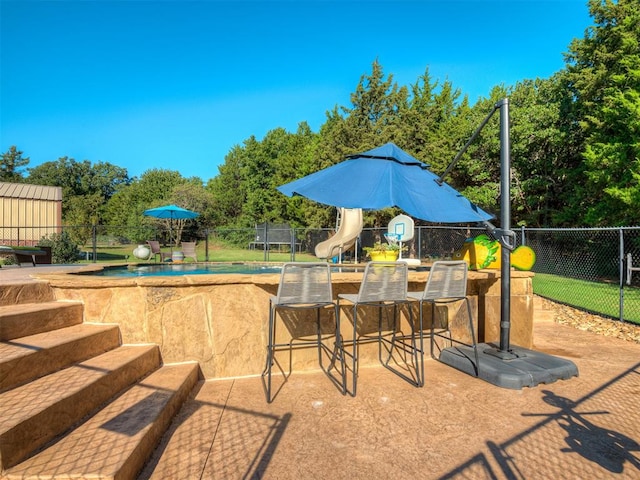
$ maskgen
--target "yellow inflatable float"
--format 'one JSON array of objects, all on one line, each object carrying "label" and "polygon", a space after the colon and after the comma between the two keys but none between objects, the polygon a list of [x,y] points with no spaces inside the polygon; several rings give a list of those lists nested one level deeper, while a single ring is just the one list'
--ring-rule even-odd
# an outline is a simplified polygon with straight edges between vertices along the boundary
[{"label": "yellow inflatable float", "polygon": [[[453,253],[453,260],[464,260],[469,265],[469,269],[473,270],[486,269],[501,269],[501,247],[498,241],[492,240],[485,234],[481,234],[476,237],[467,239],[460,250]],[[524,245],[516,248],[511,254],[511,266],[519,270],[531,270],[535,264],[536,258],[535,252],[529,247]]]}]

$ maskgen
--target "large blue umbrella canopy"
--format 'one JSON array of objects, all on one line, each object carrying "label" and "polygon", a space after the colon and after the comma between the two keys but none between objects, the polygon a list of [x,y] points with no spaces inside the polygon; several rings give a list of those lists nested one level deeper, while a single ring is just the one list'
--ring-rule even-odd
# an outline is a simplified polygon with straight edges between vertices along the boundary
[{"label": "large blue umbrella canopy", "polygon": [[419,161],[391,142],[365,152],[348,156],[344,161],[276,188],[287,196],[299,195],[321,203],[338,207],[374,210],[397,206],[412,217],[435,223],[473,223],[491,220],[494,216],[482,210],[446,183],[438,181],[439,177],[429,170],[427,165]]}]

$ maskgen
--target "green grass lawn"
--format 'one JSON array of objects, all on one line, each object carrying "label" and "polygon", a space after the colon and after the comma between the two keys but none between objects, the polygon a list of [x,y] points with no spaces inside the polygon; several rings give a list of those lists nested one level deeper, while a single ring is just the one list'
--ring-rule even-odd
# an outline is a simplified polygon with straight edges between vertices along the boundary
[{"label": "green grass lawn", "polygon": [[[620,298],[620,289],[618,284],[587,281],[548,274],[537,273],[533,279],[533,287],[534,293],[556,301],[577,307],[582,309],[614,318],[619,318]],[[624,319],[634,323],[640,324],[640,289],[625,286],[624,293]]]},{"label": "green grass lawn", "polygon": [[[209,262],[260,262],[265,261],[265,256],[263,250],[253,250],[215,243],[209,242]],[[97,263],[146,263],[146,260],[137,259],[133,255],[133,251],[138,245],[133,245],[110,246],[98,246],[96,250],[97,256]],[[291,261],[291,254],[288,252],[278,252],[276,249],[269,252],[267,261],[272,262],[286,262]],[[81,263],[93,263],[92,248],[90,246],[81,248],[82,258],[78,261]],[[307,253],[296,253],[295,257],[295,261],[317,261],[317,257]],[[205,249],[206,245],[203,241],[196,246],[198,259],[201,262],[205,261],[206,257]],[[163,247],[161,251],[168,252],[172,250],[168,247]],[[87,260],[86,252],[89,252],[89,260]]]}]

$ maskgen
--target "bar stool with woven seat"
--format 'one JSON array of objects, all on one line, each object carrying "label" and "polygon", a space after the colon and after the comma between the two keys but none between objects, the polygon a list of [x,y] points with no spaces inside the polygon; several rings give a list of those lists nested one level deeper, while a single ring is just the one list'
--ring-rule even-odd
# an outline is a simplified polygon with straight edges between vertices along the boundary
[{"label": "bar stool with woven seat", "polygon": [[[351,304],[353,313],[352,362],[352,370],[353,378],[351,395],[356,396],[358,369],[358,344],[370,341],[377,341],[379,360],[384,366],[402,378],[419,387],[420,381],[418,367],[419,350],[416,341],[416,330],[411,314],[412,309],[408,308],[411,331],[410,337],[403,334],[398,327],[398,307],[410,304],[407,296],[408,282],[408,267],[406,262],[396,262],[372,261],[367,264],[358,294],[338,294],[339,307],[343,300]],[[377,334],[374,338],[366,335],[358,336],[358,313],[359,307],[375,307],[378,311],[378,323]],[[406,374],[390,364],[394,353],[399,351],[405,358],[407,353],[411,355],[411,362],[415,369],[415,375],[410,374],[410,364]],[[394,311],[390,327],[391,335],[390,339],[383,336],[382,312],[390,308]],[[382,350],[383,344],[388,348],[387,357],[383,358]],[[343,357],[350,355],[345,352]]]},{"label": "bar stool with woven seat", "polygon": [[[320,366],[344,395],[346,391],[346,377],[340,331],[340,318],[337,303],[333,298],[332,291],[330,265],[326,263],[291,262],[283,264],[277,295],[270,297],[269,327],[266,364],[262,376],[268,403],[272,402],[272,365],[277,364],[286,381],[291,372],[292,352],[294,348],[316,345],[318,349],[318,358]],[[295,333],[296,328],[301,327],[299,320],[303,310],[316,310],[314,339],[296,338]],[[292,315],[286,318],[293,335],[288,343],[277,343],[276,333],[277,314],[279,310],[282,316],[284,310],[288,310]],[[333,350],[323,342],[328,335],[323,332],[321,321],[321,312],[331,306],[335,320],[335,328],[329,336],[336,336]],[[275,358],[275,352],[286,349],[290,351],[290,371],[286,374]],[[330,365],[325,369],[323,363],[323,352],[330,356]]]},{"label": "bar stool with woven seat", "polygon": [[[475,363],[472,368],[478,376],[479,361],[470,302],[466,295],[467,285],[467,275],[468,265],[463,261],[436,261],[431,267],[428,279],[424,290],[419,292],[409,292],[408,297],[419,302],[419,335],[420,351],[424,353],[423,305],[431,304],[431,319],[430,338],[431,356],[438,361],[440,356],[434,354],[434,349],[443,350],[435,341],[436,337],[442,338],[449,342],[472,347],[474,354]],[[436,306],[454,303],[464,301],[466,305],[471,344],[452,337],[448,317],[442,325],[436,326]],[[420,375],[424,383],[424,359],[421,354]],[[459,351],[459,355],[466,355]]]}]

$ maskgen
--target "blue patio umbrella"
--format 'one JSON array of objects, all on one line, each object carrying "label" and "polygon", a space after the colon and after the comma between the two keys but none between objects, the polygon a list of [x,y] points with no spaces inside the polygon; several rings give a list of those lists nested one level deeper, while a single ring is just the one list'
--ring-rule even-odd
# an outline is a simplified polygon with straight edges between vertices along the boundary
[{"label": "blue patio umbrella", "polygon": [[471,223],[487,221],[495,217],[472,203],[460,193],[444,182],[439,182],[439,177],[428,170],[428,166],[405,152],[393,143],[389,143],[365,152],[347,156],[344,161],[299,179],[278,187],[279,191],[289,196],[299,195],[321,203],[338,207],[375,210],[390,207],[398,207],[413,217],[435,223]]},{"label": "blue patio umbrella", "polygon": [[172,204],[146,210],[142,213],[146,216],[162,219],[168,219],[170,232],[169,238],[171,243],[173,220],[188,219],[192,219],[198,217],[199,213],[194,212],[180,207],[176,205]]}]

